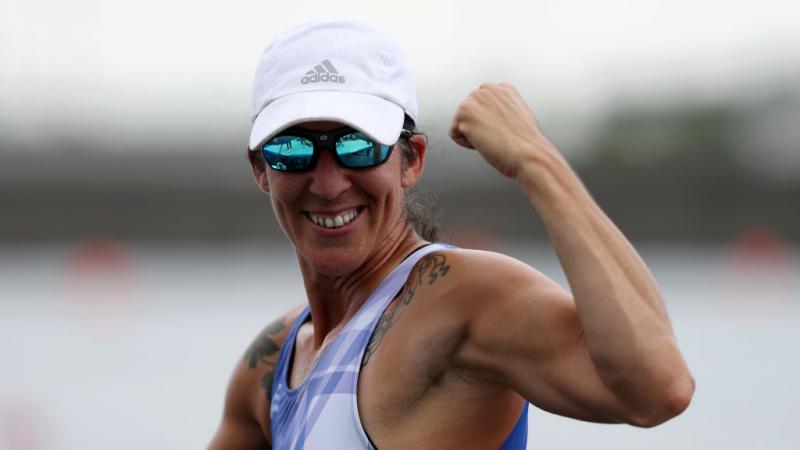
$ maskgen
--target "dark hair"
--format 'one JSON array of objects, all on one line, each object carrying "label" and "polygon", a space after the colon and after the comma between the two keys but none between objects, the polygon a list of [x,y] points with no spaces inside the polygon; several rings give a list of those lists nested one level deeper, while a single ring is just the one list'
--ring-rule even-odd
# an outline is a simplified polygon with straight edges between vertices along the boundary
[{"label": "dark hair", "polygon": [[[417,186],[406,192],[405,206],[407,220],[417,234],[427,241],[432,242],[441,240],[443,236],[441,222],[443,214],[443,210],[435,193],[430,188]],[[407,139],[399,139],[398,144],[401,150],[403,167],[417,159],[417,154],[411,147]],[[423,134],[416,129],[416,125],[411,117],[405,115],[403,128],[415,134]]]}]

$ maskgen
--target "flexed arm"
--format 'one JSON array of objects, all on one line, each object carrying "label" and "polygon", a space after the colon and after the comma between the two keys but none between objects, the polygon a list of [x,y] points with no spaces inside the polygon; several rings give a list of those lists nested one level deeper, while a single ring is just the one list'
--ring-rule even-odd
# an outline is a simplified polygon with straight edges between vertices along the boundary
[{"label": "flexed arm", "polygon": [[[496,169],[519,184],[542,219],[573,293],[574,307],[564,293],[539,294],[541,298],[552,297],[540,305],[539,311],[546,316],[539,325],[553,335],[542,339],[565,346],[564,352],[550,357],[544,378],[545,391],[561,392],[553,402],[554,408],[574,411],[572,415],[601,420],[604,415],[600,410],[607,406],[606,420],[620,419],[641,426],[654,426],[685,410],[694,391],[694,381],[676,344],[669,320],[653,277],[630,243],[594,201],[577,176],[557,149],[540,131],[535,117],[513,86],[487,83],[476,90],[459,106],[450,129],[450,137],[462,146],[476,150]],[[493,342],[520,349],[507,354],[524,357],[530,354],[538,357],[546,353],[541,346],[524,344],[516,346],[519,336],[481,338],[479,332],[473,333],[481,342],[471,354],[472,362],[487,359],[481,363],[502,367],[509,382],[526,389],[525,370],[514,371],[514,362],[489,360]],[[535,390],[541,394],[542,380],[537,380]],[[567,385],[569,379],[584,386]],[[560,325],[547,328],[554,321]]]}]

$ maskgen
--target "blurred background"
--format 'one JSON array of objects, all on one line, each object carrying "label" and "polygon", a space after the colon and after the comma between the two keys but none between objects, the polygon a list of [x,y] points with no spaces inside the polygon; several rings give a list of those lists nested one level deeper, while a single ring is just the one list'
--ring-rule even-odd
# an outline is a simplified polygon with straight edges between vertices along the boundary
[{"label": "blurred background", "polygon": [[428,134],[430,147],[423,185],[438,196],[449,242],[510,253],[568,286],[539,219],[515,185],[490,169],[476,153],[459,148],[446,137],[447,126],[460,101],[483,81],[509,81],[521,91],[552,141],[560,148],[600,204],[637,247],[659,281],[680,344],[698,383],[693,403],[683,415],[655,429],[589,424],[532,409],[529,447],[545,449],[708,449],[795,448],[798,441],[800,307],[800,6],[786,0],[688,0],[406,1],[400,3],[308,0],[294,4],[249,1],[121,0],[0,0],[0,450],[204,448],[219,422],[228,374],[253,337],[278,314],[305,299],[292,250],[277,225],[267,198],[253,184],[246,158],[252,78],[262,47],[287,26],[310,18],[344,16],[374,20],[397,36],[415,73],[420,105],[419,127]]}]

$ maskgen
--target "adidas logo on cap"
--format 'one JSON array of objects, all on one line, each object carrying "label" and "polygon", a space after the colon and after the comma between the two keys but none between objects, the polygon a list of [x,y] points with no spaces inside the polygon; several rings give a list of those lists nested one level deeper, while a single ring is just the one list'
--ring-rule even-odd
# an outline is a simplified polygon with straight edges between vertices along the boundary
[{"label": "adidas logo on cap", "polygon": [[330,61],[326,59],[312,69],[305,73],[300,82],[305,85],[309,83],[324,82],[345,83],[345,77],[339,74],[338,72]]}]

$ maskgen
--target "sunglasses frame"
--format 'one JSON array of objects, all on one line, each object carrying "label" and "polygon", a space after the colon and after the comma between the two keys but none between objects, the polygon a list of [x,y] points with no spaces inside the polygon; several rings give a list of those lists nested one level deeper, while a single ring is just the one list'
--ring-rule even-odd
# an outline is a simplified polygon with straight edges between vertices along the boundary
[{"label": "sunglasses frame", "polygon": [[[260,145],[260,151],[267,164],[271,169],[282,172],[292,172],[292,173],[309,171],[315,168],[321,152],[326,147],[331,150],[338,164],[343,167],[352,170],[367,169],[379,166],[388,160],[396,144],[389,145],[385,158],[379,163],[367,166],[359,167],[350,167],[344,164],[335,147],[337,141],[342,137],[349,134],[358,133],[363,135],[374,143],[378,142],[365,133],[357,129],[347,126],[338,129],[324,132],[305,129],[298,127],[291,127],[283,130]],[[284,136],[289,136],[305,138],[311,141],[313,146],[313,151],[307,168],[300,169],[288,170],[275,168],[270,164],[266,154],[265,148],[272,139]],[[407,139],[414,133],[411,130],[401,129],[400,138]],[[377,143],[383,147],[384,144]]]}]

